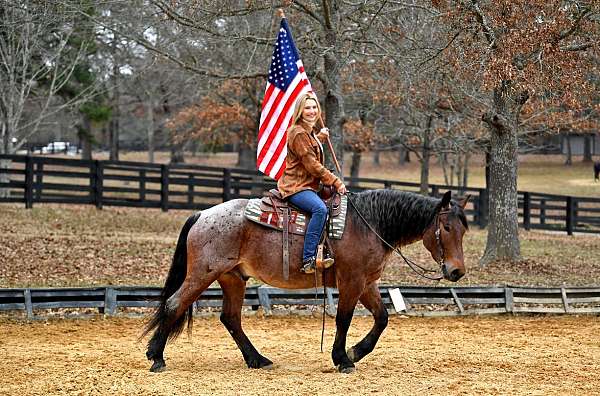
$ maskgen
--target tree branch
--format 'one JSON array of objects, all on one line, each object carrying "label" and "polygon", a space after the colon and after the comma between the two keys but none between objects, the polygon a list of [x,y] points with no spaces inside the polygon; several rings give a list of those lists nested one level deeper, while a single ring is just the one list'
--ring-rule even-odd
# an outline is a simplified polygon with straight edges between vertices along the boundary
[{"label": "tree branch", "polygon": [[497,44],[496,43],[496,36],[494,30],[490,25],[487,17],[481,9],[477,0],[471,0],[470,8],[474,13],[478,21],[482,27],[487,40],[490,45],[490,48],[496,48]]},{"label": "tree branch", "polygon": [[305,14],[309,16],[315,20],[320,24],[324,26],[325,26],[325,24],[322,18],[310,9],[302,1],[298,0],[297,0],[292,3],[293,7],[294,6],[305,13]]},{"label": "tree branch", "polygon": [[565,51],[584,51],[598,44],[598,42],[586,42],[588,43],[570,44],[572,45],[562,46],[561,45],[560,50]]}]

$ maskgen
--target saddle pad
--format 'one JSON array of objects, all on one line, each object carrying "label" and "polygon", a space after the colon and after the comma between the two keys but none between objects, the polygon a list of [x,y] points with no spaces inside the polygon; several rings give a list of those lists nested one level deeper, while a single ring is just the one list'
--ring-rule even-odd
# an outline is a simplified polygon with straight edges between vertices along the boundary
[{"label": "saddle pad", "polygon": [[[283,230],[283,215],[276,215],[272,212],[262,212],[260,207],[261,199],[250,199],[245,209],[244,214],[247,219],[264,226],[280,230]],[[329,238],[336,239],[341,239],[345,228],[345,222],[347,210],[347,197],[343,195],[340,204],[341,210],[340,215],[332,219],[329,229]],[[301,235],[304,235],[306,228],[306,214],[292,209],[290,219],[296,218],[294,227],[290,224],[290,232]]]}]

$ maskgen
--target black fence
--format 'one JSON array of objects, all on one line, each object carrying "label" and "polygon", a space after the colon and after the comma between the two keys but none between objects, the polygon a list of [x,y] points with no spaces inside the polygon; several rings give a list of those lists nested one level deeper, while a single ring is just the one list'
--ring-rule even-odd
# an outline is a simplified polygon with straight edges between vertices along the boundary
[{"label": "black fence", "polygon": [[[0,155],[0,161],[9,162],[8,168],[0,167],[0,189],[8,189],[9,193],[0,198],[0,202],[19,202],[30,208],[36,203],[65,203],[94,205],[100,209],[104,206],[124,206],[168,209],[204,209],[234,198],[249,198],[261,196],[264,191],[276,186],[275,182],[255,171],[184,164],[172,165],[135,162],[96,161],[16,155]],[[519,220],[524,229],[539,229],[565,231],[570,235],[576,232],[600,233],[600,198],[575,197],[528,192],[518,192]],[[430,184],[428,194],[436,197],[447,190],[459,195],[471,194],[472,198],[466,209],[466,214],[470,223],[485,227],[488,219],[488,197],[486,188],[460,188],[453,186]],[[418,192],[420,184],[370,178],[346,178],[350,191],[381,188],[396,189]]]},{"label": "black fence", "polygon": [[[431,287],[383,286],[379,287],[383,302],[390,312],[397,312],[389,291],[398,288],[404,308],[400,307],[398,312],[412,316],[452,316],[515,313],[596,314],[600,314],[600,287],[582,287],[538,288],[511,286],[475,287]],[[151,287],[111,287],[38,289],[0,289],[0,310],[10,314],[24,312],[28,318],[44,317],[44,312],[53,309],[92,309],[109,316],[127,312],[127,308],[151,308],[157,306],[161,288]],[[262,309],[268,316],[278,310],[293,311],[304,310],[327,303],[326,312],[335,316],[338,296],[337,289],[326,288],[293,290],[281,289],[265,286],[247,288],[243,305],[248,310]],[[218,288],[209,288],[193,304],[194,311],[219,311],[222,304],[222,291]],[[360,307],[355,313],[360,315],[368,313]]]}]

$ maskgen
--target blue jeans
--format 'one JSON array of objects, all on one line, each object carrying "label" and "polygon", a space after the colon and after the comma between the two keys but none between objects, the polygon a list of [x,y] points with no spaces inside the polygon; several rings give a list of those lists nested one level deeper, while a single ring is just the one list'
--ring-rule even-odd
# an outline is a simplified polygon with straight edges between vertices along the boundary
[{"label": "blue jeans", "polygon": [[324,228],[327,217],[327,207],[314,191],[310,190],[304,190],[290,196],[288,199],[292,204],[306,212],[311,213],[311,218],[307,226],[305,234],[303,253],[303,261],[316,256],[317,249],[320,238]]}]

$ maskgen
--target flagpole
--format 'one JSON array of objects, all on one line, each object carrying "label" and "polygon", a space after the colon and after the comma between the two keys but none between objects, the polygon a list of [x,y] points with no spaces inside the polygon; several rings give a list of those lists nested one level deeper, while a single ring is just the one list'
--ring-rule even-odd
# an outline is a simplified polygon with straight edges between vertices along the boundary
[{"label": "flagpole", "polygon": [[[329,136],[327,136],[327,144],[330,151],[332,155],[334,163],[338,172],[341,178],[342,177],[343,177],[340,165],[339,164],[334,150],[331,142]],[[277,8],[277,15],[281,18],[285,18],[285,15],[283,9],[279,8],[278,10]],[[319,119],[323,128],[325,128],[326,127],[321,116],[321,114],[319,114]]]},{"label": "flagpole", "polygon": [[[336,157],[336,155],[331,142],[329,136],[327,136],[327,144],[332,155],[334,163],[338,172],[341,178],[342,177],[343,177],[342,173],[341,168]],[[321,116],[321,114],[319,114],[319,119],[323,128],[327,128],[326,127]]]}]

